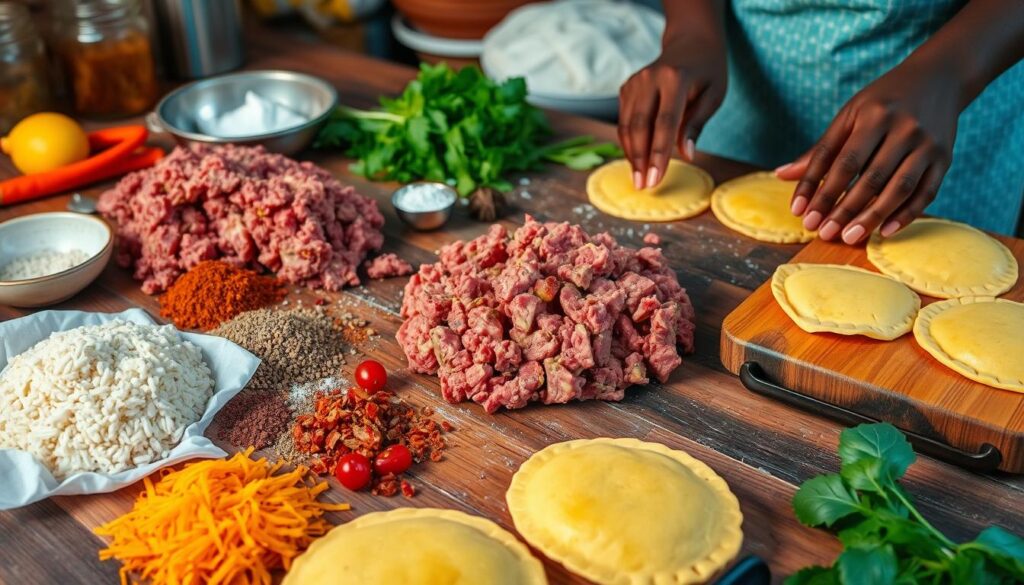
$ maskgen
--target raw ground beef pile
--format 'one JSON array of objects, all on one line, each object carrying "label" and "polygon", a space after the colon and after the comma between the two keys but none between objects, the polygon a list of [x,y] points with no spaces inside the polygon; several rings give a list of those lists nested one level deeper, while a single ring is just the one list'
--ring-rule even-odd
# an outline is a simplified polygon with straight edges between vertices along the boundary
[{"label": "raw ground beef pile", "polygon": [[178,148],[150,169],[130,174],[99,198],[99,211],[118,223],[119,251],[116,259],[124,267],[134,266],[134,278],[143,281],[142,290],[150,295],[167,289],[177,277],[203,260],[217,259],[252,268],[265,267],[285,281],[334,291],[360,282],[355,271],[369,251],[380,248],[384,240],[380,229],[384,221],[375,202],[336,180],[327,171],[307,162],[299,162],[257,147],[227,146]]},{"label": "raw ground beef pile", "polygon": [[395,254],[394,253],[384,254],[368,261],[364,264],[368,277],[375,280],[408,275],[414,272],[413,266]]},{"label": "raw ground beef pile", "polygon": [[540,223],[527,215],[525,225],[510,236],[502,225],[493,225],[487,234],[469,242],[459,241],[442,248],[439,263],[423,265],[406,286],[401,313],[405,320],[396,335],[414,372],[439,374],[443,396],[452,403],[470,399],[482,404],[487,412],[524,406],[529,402],[564,403],[574,399],[621,400],[628,385],[647,383],[649,374],[664,382],[681,361],[677,346],[687,353],[693,349],[694,313],[690,300],[658,248],[621,248],[610,234],[588,235],[581,227],[564,223]]}]

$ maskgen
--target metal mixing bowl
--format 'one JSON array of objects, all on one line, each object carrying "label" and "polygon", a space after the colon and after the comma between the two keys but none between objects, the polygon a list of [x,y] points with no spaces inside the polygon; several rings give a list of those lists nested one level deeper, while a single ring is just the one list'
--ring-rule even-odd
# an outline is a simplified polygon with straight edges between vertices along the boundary
[{"label": "metal mixing bowl", "polygon": [[[417,230],[426,231],[437,229],[444,225],[450,218],[454,207],[458,199],[458,193],[451,187],[443,183],[421,181],[408,184],[400,188],[393,193],[391,200],[398,216],[404,223]],[[434,210],[420,211],[407,209],[402,207],[402,198],[412,191],[425,188],[442,190],[451,200],[446,205]]]},{"label": "metal mixing bowl", "polygon": [[[173,135],[180,144],[190,145],[195,143],[220,144],[263,145],[270,151],[288,155],[297,153],[310,144],[337,104],[337,93],[334,87],[322,79],[309,75],[287,71],[267,70],[242,72],[214,77],[185,85],[164,97],[147,119],[155,131],[163,130]],[[215,117],[241,106],[249,90],[304,115],[309,120],[297,126],[270,133],[238,137],[218,137],[205,134],[200,131],[196,121],[200,117]]]}]

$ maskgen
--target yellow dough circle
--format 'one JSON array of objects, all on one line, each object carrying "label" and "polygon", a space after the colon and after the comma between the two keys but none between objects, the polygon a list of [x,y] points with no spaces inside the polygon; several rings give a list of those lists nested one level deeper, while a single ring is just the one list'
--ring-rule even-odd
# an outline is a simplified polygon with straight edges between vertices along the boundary
[{"label": "yellow dough circle", "polygon": [[774,273],[771,286],[774,297],[789,317],[802,329],[811,333],[828,332],[846,335],[861,335],[880,340],[894,339],[910,331],[921,305],[919,296],[894,278],[849,265],[795,263],[780,265]]},{"label": "yellow dough circle", "polygon": [[526,540],[550,558],[562,563],[571,571],[602,585],[683,584],[706,582],[736,556],[742,543],[742,515],[737,500],[723,479],[703,463],[681,451],[634,439],[602,439],[556,443],[532,455],[514,476],[506,497],[516,529]]},{"label": "yellow dough circle", "polygon": [[877,232],[872,234],[867,247],[868,258],[879,270],[898,279],[920,293],[939,298],[953,298],[967,296],[996,296],[1012,288],[1018,278],[1018,263],[1007,247],[983,232],[965,224],[933,218],[923,218],[915,221],[893,236],[882,238]]},{"label": "yellow dough circle", "polygon": [[990,386],[1024,393],[1024,304],[990,297],[964,297],[933,303],[922,310],[914,326],[914,335],[920,345],[941,363],[970,379]]},{"label": "yellow dough circle", "polygon": [[285,577],[282,585],[478,585],[484,583],[498,585],[547,585],[547,579],[540,561],[531,555],[524,544],[489,520],[452,510],[400,508],[386,512],[371,513],[336,527],[314,543],[295,562]]},{"label": "yellow dough circle", "polygon": [[783,181],[770,172],[758,172],[731,180],[716,187],[711,196],[711,209],[720,222],[731,229],[756,240],[774,243],[804,243],[815,239],[816,232],[803,228],[801,217],[793,215],[790,209],[790,201],[797,181]]},{"label": "yellow dough circle", "polygon": [[630,220],[659,222],[679,220],[695,216],[706,210],[709,206],[710,194],[714,184],[711,176],[698,167],[672,158],[662,181],[656,188],[638,190],[633,185],[632,170],[628,160],[618,160],[610,162],[592,172],[587,181],[587,192],[592,205],[610,215]]}]

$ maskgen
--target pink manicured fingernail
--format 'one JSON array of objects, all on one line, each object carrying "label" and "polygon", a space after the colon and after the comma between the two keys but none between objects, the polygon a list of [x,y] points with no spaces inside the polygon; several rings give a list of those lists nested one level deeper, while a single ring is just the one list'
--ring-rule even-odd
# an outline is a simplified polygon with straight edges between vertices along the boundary
[{"label": "pink manicured fingernail", "polygon": [[884,225],[880,230],[880,234],[884,237],[888,237],[897,232],[901,228],[901,224],[897,221],[893,220]]},{"label": "pink manicured fingernail", "polygon": [[776,174],[785,172],[788,169],[793,166],[793,163],[788,163],[783,165],[776,168],[774,172],[776,173]]},{"label": "pink manicured fingernail", "polygon": [[643,178],[642,173],[638,171],[633,171],[633,180],[634,186],[638,191],[644,188],[643,182]]},{"label": "pink manicured fingernail", "polygon": [[659,177],[658,171],[656,167],[651,167],[648,171],[647,175],[647,179],[646,188],[652,188],[657,184]]},{"label": "pink manicured fingernail", "polygon": [[841,227],[839,223],[833,220],[829,220],[819,229],[819,237],[825,240],[830,240],[836,236],[839,232]]},{"label": "pink manicured fingernail", "polygon": [[811,230],[817,230],[822,218],[822,214],[817,211],[811,211],[804,217],[803,224],[806,229]]},{"label": "pink manicured fingernail", "polygon": [[844,230],[842,237],[845,243],[851,245],[856,244],[862,238],[866,231],[864,227],[860,225],[853,225]]},{"label": "pink manicured fingernail", "polygon": [[691,139],[686,139],[684,143],[684,151],[687,158],[691,161],[695,158],[695,142]]},{"label": "pink manicured fingernail", "polygon": [[808,203],[808,198],[801,196],[794,198],[791,206],[791,210],[792,214],[796,216],[800,216],[804,212],[806,208]]}]

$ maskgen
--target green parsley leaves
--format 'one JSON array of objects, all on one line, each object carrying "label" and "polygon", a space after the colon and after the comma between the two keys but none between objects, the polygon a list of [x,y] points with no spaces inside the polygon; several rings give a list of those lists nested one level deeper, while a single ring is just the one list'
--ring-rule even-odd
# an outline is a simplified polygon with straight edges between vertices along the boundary
[{"label": "green parsley leaves", "polygon": [[831,567],[808,567],[786,579],[786,585],[943,585],[1008,584],[1024,582],[1024,540],[998,527],[987,528],[972,542],[957,545],[931,525],[914,506],[910,497],[899,482],[916,457],[904,435],[890,424],[871,424],[848,429],[841,434],[839,448],[841,467],[839,474],[827,474],[810,479],[799,488],[792,501],[796,515],[804,525],[829,528],[836,533],[845,548]]},{"label": "green parsley leaves", "polygon": [[407,182],[424,179],[452,184],[461,195],[466,196],[479,187],[489,187],[504,191],[512,188],[506,177],[509,172],[537,170],[546,161],[561,164],[576,170],[586,170],[623,153],[615,144],[595,142],[591,137],[580,137],[549,145],[544,144],[552,133],[543,112],[526,102],[527,88],[524,78],[513,78],[499,84],[489,80],[477,67],[466,67],[456,72],[443,63],[435,66],[423,64],[418,75],[396,99],[382,98],[380,111],[362,111],[340,106],[320,132],[314,144],[317,148],[344,147],[347,155],[358,160],[352,166],[353,172],[374,180],[392,180]]}]

